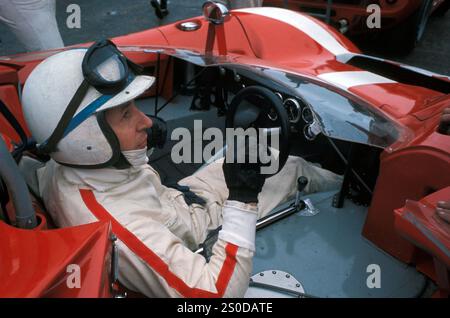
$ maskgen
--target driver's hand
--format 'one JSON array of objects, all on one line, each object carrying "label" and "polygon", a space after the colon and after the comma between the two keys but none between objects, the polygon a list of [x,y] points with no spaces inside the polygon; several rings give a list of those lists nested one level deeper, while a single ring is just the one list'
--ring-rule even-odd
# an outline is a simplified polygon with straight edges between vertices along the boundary
[{"label": "driver's hand", "polygon": [[257,164],[233,163],[228,163],[224,160],[223,169],[225,179],[229,192],[228,200],[233,200],[245,203],[258,203],[258,194],[260,193],[265,182],[266,177],[260,173],[260,166]]},{"label": "driver's hand", "polygon": [[449,222],[450,224],[450,201],[441,201],[437,203],[436,211],[437,215],[447,222]]},{"label": "driver's hand", "polygon": [[248,149],[248,144],[242,151],[245,151],[245,163],[237,163],[237,154],[235,149],[234,156],[234,162],[227,162],[227,158],[233,157],[231,155],[226,157],[222,166],[225,179],[229,192],[228,200],[233,200],[245,203],[258,203],[258,195],[261,191],[267,176],[266,174],[261,174],[261,163],[249,163],[249,158],[248,154],[253,151],[257,151],[257,149]]}]

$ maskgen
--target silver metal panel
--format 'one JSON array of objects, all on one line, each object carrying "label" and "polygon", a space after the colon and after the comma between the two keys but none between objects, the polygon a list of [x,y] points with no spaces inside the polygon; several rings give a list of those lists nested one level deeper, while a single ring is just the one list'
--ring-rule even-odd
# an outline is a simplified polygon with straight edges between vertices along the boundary
[{"label": "silver metal panel", "polygon": [[[408,266],[382,251],[362,237],[361,233],[367,211],[367,207],[357,206],[346,199],[343,209],[336,209],[330,206],[334,192],[327,192],[307,196],[321,212],[311,217],[303,217],[295,214],[256,233],[256,255],[254,261],[253,274],[267,270],[281,270],[292,274],[303,286],[306,292],[310,295],[321,297],[415,297],[420,293],[425,283],[425,278],[412,267]],[[368,266],[372,264],[379,265],[381,288],[369,288],[366,283],[367,279],[373,272],[367,272]]]}]

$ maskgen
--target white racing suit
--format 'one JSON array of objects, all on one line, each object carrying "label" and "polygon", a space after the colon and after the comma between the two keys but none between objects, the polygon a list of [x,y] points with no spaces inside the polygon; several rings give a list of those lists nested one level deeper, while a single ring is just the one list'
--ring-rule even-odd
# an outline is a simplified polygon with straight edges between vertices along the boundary
[{"label": "white racing suit", "polygon": [[[222,170],[222,160],[215,162],[178,183],[187,186],[207,202],[204,206],[197,204],[187,205],[180,191],[163,186],[157,172],[149,165],[120,170],[106,168],[93,170],[69,168],[51,161],[43,168],[38,171],[40,192],[48,210],[57,225],[61,227],[72,226],[93,222],[101,219],[111,221],[113,230],[119,238],[119,281],[128,289],[140,292],[150,297],[242,297],[247,290],[252,268],[252,259],[255,249],[255,227],[258,210],[259,217],[264,216],[279,204],[295,194],[297,177],[302,175],[310,179],[305,192],[323,191],[338,187],[342,180],[340,176],[315,166],[298,157],[289,157],[285,167],[278,174],[267,179],[259,196],[258,208],[235,201],[226,201],[228,193]],[[208,232],[222,225],[218,240],[214,245],[209,263],[202,255],[193,252],[205,239]]]}]

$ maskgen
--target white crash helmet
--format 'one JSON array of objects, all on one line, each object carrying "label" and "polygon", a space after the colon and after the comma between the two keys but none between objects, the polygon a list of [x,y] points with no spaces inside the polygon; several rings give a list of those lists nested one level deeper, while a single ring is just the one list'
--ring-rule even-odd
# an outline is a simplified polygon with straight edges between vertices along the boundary
[{"label": "white crash helmet", "polygon": [[105,110],[125,104],[136,98],[150,88],[155,81],[154,77],[135,74],[129,67],[135,70],[137,66],[127,59],[118,50],[113,43],[108,40],[103,40],[95,44],[88,49],[72,49],[51,56],[38,65],[31,73],[25,83],[22,95],[22,101],[24,116],[33,136],[38,144],[38,149],[49,154],[56,161],[61,164],[73,167],[86,168],[100,168],[112,166],[119,168],[127,168],[127,162],[121,153],[118,139],[106,121],[104,115]]}]

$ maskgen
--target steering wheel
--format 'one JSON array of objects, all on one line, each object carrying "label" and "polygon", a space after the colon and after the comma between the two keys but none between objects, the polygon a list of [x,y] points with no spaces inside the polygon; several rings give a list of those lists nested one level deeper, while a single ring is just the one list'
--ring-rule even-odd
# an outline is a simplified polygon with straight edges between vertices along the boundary
[{"label": "steering wheel", "polygon": [[[250,86],[243,89],[236,94],[231,102],[227,113],[226,122],[226,128],[243,128],[244,130],[251,127],[257,129],[262,128],[266,130],[268,145],[279,151],[277,159],[278,163],[278,169],[273,173],[268,175],[273,175],[279,172],[284,166],[287,160],[289,154],[290,136],[290,128],[289,119],[286,111],[282,104],[282,100],[270,90],[261,86]],[[269,143],[271,139],[268,137],[272,134],[278,134],[279,140],[279,144],[278,149]]]}]

